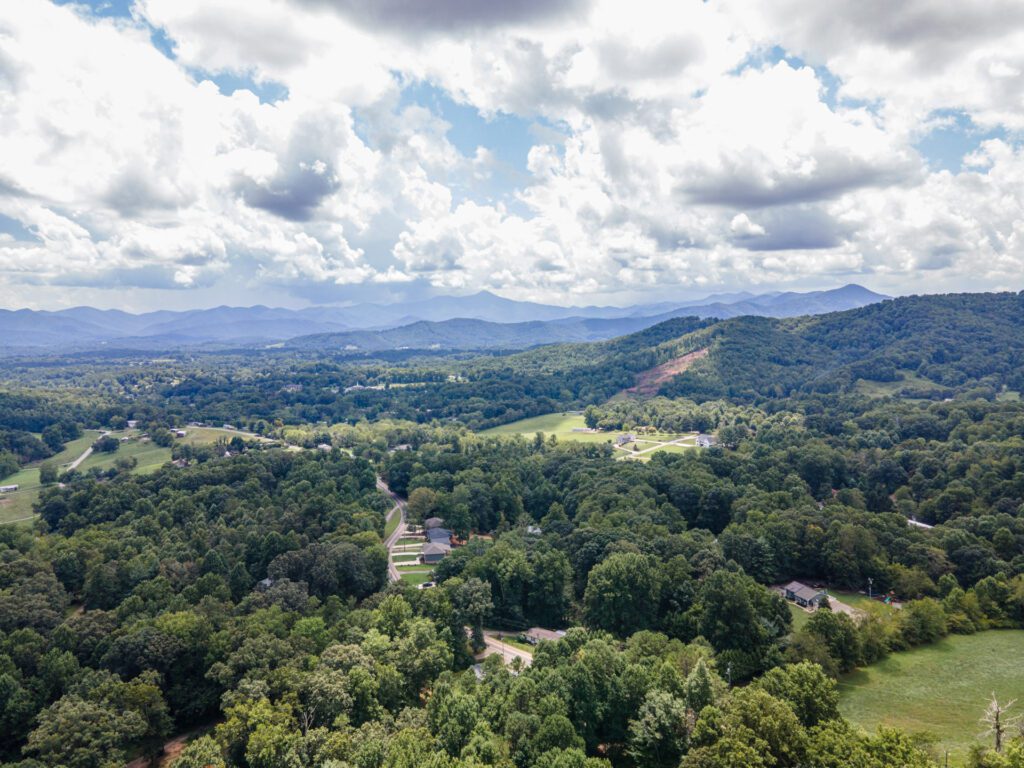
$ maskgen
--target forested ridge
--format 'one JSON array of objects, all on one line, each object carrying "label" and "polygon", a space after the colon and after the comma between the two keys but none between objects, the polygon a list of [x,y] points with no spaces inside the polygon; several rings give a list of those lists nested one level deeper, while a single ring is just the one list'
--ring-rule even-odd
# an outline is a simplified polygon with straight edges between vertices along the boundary
[{"label": "forested ridge", "polygon": [[[846,672],[953,634],[1024,627],[1024,404],[1010,396],[1019,386],[1019,296],[908,298],[833,316],[789,320],[673,321],[624,339],[473,359],[415,356],[388,361],[254,356],[17,363],[5,379],[0,427],[17,464],[51,455],[83,429],[122,428],[128,419],[170,447],[176,462],[142,475],[129,464],[63,473],[43,485],[32,524],[0,525],[0,754],[3,765],[101,767],[156,754],[171,734],[193,734],[175,767],[548,768],[939,766],[943,757],[918,736],[888,729],[867,733],[839,716],[837,679]],[[608,430],[711,431],[719,445],[620,462],[609,444],[481,435],[466,428],[566,404],[586,406],[586,422]],[[439,516],[462,542],[434,568],[432,589],[389,580],[384,521],[391,504],[377,488],[378,476],[407,500],[411,523]],[[903,608],[871,610],[859,618],[822,608],[799,624],[773,586],[795,579],[856,591],[868,585],[902,602]],[[471,669],[485,627],[519,631],[532,625],[567,630],[563,639],[536,648],[531,666],[506,668],[496,656]],[[636,372],[704,347],[710,354],[650,399],[610,397],[631,384]],[[178,442],[166,432],[192,419],[250,427],[276,443],[237,436],[201,447]],[[1024,747],[1009,734],[1001,754],[980,740],[972,768],[1020,768]],[[938,390],[862,392],[862,381],[891,383],[911,374],[907,387],[930,381]],[[74,386],[78,376],[94,386],[88,396]]]}]

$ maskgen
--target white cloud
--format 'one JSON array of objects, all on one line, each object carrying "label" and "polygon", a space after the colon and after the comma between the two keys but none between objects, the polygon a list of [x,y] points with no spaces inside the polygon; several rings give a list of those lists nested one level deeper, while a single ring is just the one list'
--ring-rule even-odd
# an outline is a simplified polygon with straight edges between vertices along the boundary
[{"label": "white cloud", "polygon": [[[898,5],[849,1],[812,7],[792,2],[663,3],[658,0],[485,4],[446,0],[444,9],[398,0],[370,6],[314,0],[136,0],[133,19],[101,20],[84,9],[27,0],[0,8],[0,211],[34,235],[0,237],[0,285],[31,285],[35,301],[72,287],[136,286],[202,292],[225,285],[287,298],[317,286],[428,285],[447,290],[495,289],[518,297],[584,300],[702,288],[833,282],[855,276],[889,291],[942,287],[1012,285],[1024,271],[1020,130],[1024,130],[1024,13],[1017,0],[991,0],[954,7],[917,0]],[[505,112],[536,123],[535,140],[517,189],[495,196],[501,146],[457,147],[449,137],[460,131],[425,104],[408,103],[402,88],[425,80],[488,118]],[[913,143],[939,125],[955,131],[960,113],[1006,136],[966,156],[962,173],[929,172]],[[267,104],[245,89],[226,97],[209,78],[225,73],[284,86],[287,96]],[[152,45],[150,25],[159,28],[174,49],[173,61]],[[818,68],[774,59],[775,45]]]}]

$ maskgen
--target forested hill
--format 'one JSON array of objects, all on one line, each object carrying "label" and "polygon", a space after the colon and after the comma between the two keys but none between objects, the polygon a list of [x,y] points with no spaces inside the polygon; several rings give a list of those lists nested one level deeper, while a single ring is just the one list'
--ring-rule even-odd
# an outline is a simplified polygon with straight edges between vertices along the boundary
[{"label": "forested hill", "polygon": [[699,400],[718,397],[759,398],[784,397],[792,394],[846,391],[861,381],[894,385],[891,390],[910,395],[939,396],[939,388],[950,394],[974,388],[980,396],[997,394],[1005,389],[1019,391],[1024,384],[1024,294],[1004,293],[907,297],[854,310],[813,317],[780,320],[748,317],[724,321],[679,340],[679,351],[707,348],[710,352],[662,390],[667,395],[685,395]]},{"label": "forested hill", "polygon": [[604,382],[607,397],[626,378],[638,376],[643,370],[703,349],[707,353],[661,387],[661,394],[686,397],[699,401],[722,398],[761,400],[804,394],[851,391],[856,388],[921,397],[947,397],[970,390],[983,397],[1024,389],[1024,294],[1002,293],[998,294],[957,294],[901,298],[848,311],[801,318],[738,317],[711,323],[676,319],[609,342],[587,345],[567,345],[528,351],[503,360],[507,369],[577,378],[584,370],[594,392]]}]

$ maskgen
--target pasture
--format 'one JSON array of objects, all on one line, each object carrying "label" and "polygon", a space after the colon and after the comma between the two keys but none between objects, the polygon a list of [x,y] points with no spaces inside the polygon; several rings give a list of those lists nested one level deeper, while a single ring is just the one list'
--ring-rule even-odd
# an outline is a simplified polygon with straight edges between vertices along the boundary
[{"label": "pasture", "polygon": [[537,432],[543,432],[547,437],[553,434],[560,440],[573,440],[578,442],[603,443],[613,441],[617,433],[609,432],[573,432],[574,429],[587,429],[582,414],[574,413],[553,413],[524,419],[482,431],[480,434],[489,436],[504,435],[521,435],[532,438]]},{"label": "pasture", "polygon": [[951,765],[962,765],[970,745],[978,742],[983,728],[978,722],[993,692],[1001,702],[1013,699],[1024,699],[1024,666],[1020,662],[1020,653],[1024,645],[1024,630],[998,630],[963,636],[951,636],[936,644],[892,655],[879,663],[844,676],[840,681],[840,710],[847,719],[871,731],[882,725],[933,734],[940,757],[949,749]]},{"label": "pasture", "polygon": [[[25,466],[16,473],[3,479],[2,484],[19,484],[19,491],[0,495],[0,524],[15,522],[26,522],[33,516],[32,507],[40,493],[39,470],[42,462],[36,462]],[[62,469],[83,453],[99,436],[101,432],[94,430],[86,430],[81,437],[66,444],[63,450],[45,461],[55,463]]]}]

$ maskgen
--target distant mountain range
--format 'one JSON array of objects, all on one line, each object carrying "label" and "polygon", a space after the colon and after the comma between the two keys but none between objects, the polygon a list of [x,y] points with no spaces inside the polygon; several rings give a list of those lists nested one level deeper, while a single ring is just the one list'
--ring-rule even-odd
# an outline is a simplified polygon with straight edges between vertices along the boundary
[{"label": "distant mountain range", "polygon": [[555,342],[601,340],[637,331],[674,317],[687,316],[729,318],[747,315],[782,317],[816,314],[861,307],[889,298],[854,284],[837,289],[805,293],[719,294],[697,301],[616,307],[564,307],[506,299],[485,291],[464,297],[441,297],[395,305],[367,304],[348,307],[321,306],[295,310],[257,306],[244,308],[226,307],[187,311],[159,311],[137,315],[119,311],[79,307],[60,311],[0,310],[0,347],[9,351],[37,349],[61,350],[106,347],[144,349],[166,349],[201,345],[256,346],[285,342],[293,348],[361,352],[401,349],[455,349],[520,348]]}]

